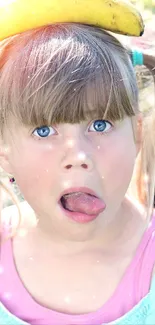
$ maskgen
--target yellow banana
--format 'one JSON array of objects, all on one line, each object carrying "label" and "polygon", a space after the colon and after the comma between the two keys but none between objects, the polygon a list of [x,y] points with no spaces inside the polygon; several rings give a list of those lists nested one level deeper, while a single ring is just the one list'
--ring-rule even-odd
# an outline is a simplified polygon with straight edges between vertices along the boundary
[{"label": "yellow banana", "polygon": [[141,36],[144,31],[144,26],[142,18],[140,14],[134,6],[129,2],[125,0],[0,0],[0,40],[4,39],[12,35],[18,34],[23,32],[29,30],[49,24],[71,22],[96,25],[110,31],[132,36]]}]

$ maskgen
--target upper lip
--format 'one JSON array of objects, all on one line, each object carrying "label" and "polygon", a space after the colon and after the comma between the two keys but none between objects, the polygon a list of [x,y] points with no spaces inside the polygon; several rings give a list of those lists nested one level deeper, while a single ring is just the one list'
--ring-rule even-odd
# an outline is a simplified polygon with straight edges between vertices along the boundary
[{"label": "upper lip", "polygon": [[71,187],[73,188],[69,188],[65,190],[62,192],[61,193],[59,199],[60,202],[61,197],[67,194],[80,192],[82,193],[86,193],[96,197],[99,198],[99,196],[91,189],[87,187]]}]

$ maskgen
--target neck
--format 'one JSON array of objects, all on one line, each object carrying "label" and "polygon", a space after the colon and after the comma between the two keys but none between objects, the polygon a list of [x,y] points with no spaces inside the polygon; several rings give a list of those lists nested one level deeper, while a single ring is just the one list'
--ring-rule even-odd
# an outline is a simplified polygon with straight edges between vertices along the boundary
[{"label": "neck", "polygon": [[116,213],[114,218],[109,218],[111,221],[104,224],[102,218],[101,220],[102,222],[96,227],[94,232],[90,232],[89,236],[85,236],[85,232],[81,234],[81,227],[84,227],[84,225],[80,226],[75,225],[76,231],[76,236],[72,233],[65,236],[61,233],[57,232],[46,218],[39,217],[38,219],[39,221],[34,228],[34,218],[33,221],[33,227],[29,227],[28,235],[26,236],[31,245],[36,245],[50,249],[51,246],[51,251],[56,251],[58,254],[63,255],[78,254],[82,252],[90,252],[101,249],[104,250],[110,249],[110,247],[113,247],[122,241],[124,242],[134,234],[140,226],[139,226],[142,221],[142,217],[143,215],[140,210],[140,207],[136,206],[127,198],[123,203]]}]

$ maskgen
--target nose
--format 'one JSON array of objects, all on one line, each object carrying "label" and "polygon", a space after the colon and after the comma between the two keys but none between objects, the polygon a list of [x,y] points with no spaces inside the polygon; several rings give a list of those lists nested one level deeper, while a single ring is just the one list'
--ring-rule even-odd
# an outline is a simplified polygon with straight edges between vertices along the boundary
[{"label": "nose", "polygon": [[[65,154],[62,162],[62,166],[65,171],[70,170],[77,168],[81,168],[83,170],[92,171],[93,167],[93,161],[91,157],[90,152],[88,152],[88,144],[86,145],[82,139],[68,139],[65,144],[66,145]],[[85,148],[86,146],[87,148],[87,149]]]}]

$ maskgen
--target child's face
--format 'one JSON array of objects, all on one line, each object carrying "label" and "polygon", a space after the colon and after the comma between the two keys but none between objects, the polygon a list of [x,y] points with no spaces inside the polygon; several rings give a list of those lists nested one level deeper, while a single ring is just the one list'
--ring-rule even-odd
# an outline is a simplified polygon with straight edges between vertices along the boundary
[{"label": "child's face", "polygon": [[[106,120],[96,121],[89,121],[78,124],[62,124],[55,126],[28,130],[28,129],[17,125],[13,127],[8,138],[8,146],[5,152],[5,157],[4,168],[14,176],[25,198],[40,217],[50,221],[55,232],[62,236],[82,236],[87,236],[94,231],[100,231],[101,226],[113,220],[123,200],[132,176],[137,150],[132,126],[131,119],[127,118],[122,121],[112,124]],[[84,187],[92,188],[104,201],[106,205],[104,212],[99,215],[97,219],[87,224],[87,227],[72,221],[63,213],[59,206],[58,200],[63,190],[73,187]]]}]

